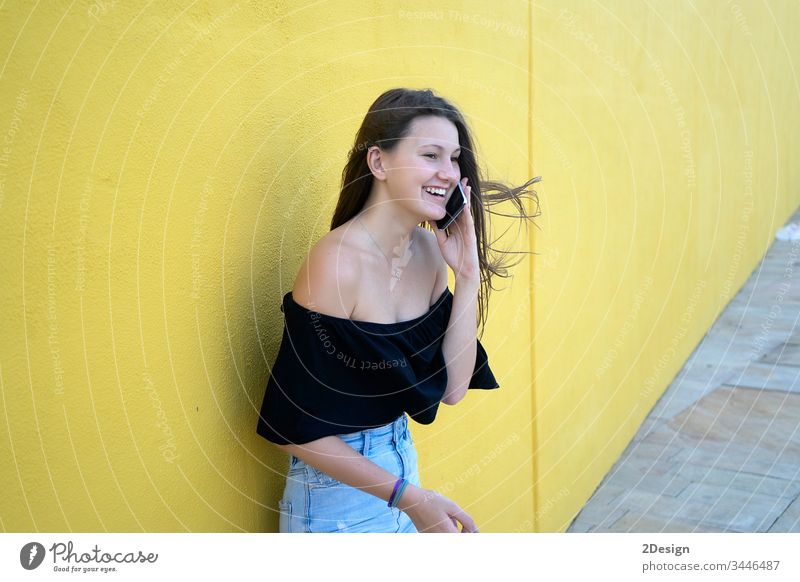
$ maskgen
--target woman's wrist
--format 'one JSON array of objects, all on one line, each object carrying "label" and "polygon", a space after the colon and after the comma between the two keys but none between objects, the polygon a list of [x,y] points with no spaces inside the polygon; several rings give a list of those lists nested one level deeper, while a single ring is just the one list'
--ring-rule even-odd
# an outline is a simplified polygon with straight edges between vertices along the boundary
[{"label": "woman's wrist", "polygon": [[423,489],[413,484],[409,483],[396,503],[396,507],[402,511],[407,513],[421,502],[423,495]]},{"label": "woman's wrist", "polygon": [[455,277],[456,286],[460,285],[465,286],[472,286],[476,287],[479,286],[480,280],[480,275],[479,271],[471,272],[465,272],[463,271],[456,274]]}]

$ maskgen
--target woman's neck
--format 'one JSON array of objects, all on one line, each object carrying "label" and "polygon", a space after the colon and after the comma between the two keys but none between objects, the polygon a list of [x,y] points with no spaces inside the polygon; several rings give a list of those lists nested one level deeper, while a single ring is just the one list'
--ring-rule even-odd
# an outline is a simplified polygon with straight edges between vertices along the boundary
[{"label": "woman's neck", "polygon": [[399,212],[397,206],[391,203],[371,204],[367,203],[357,216],[374,244],[380,248],[386,258],[403,257],[414,238],[414,233],[420,221],[418,216],[413,216],[403,212]]}]

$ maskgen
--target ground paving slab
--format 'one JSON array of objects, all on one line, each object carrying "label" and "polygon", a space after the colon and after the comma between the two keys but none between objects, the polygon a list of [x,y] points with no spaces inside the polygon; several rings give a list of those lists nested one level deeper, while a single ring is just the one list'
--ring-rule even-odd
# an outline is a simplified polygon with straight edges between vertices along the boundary
[{"label": "ground paving slab", "polygon": [[[567,532],[800,532],[800,242],[775,241],[760,264],[718,318],[649,414],[627,448],[568,527]],[[800,223],[800,211],[790,220]]]}]

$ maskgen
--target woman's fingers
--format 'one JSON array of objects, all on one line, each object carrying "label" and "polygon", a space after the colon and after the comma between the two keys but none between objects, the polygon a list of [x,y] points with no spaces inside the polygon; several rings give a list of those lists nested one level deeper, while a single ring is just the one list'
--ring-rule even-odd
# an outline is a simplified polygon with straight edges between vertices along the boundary
[{"label": "woman's fingers", "polygon": [[454,513],[454,515],[462,525],[461,533],[477,533],[478,531],[477,527],[475,523],[469,515],[458,507],[458,511]]},{"label": "woman's fingers", "polygon": [[432,491],[420,505],[409,509],[409,515],[417,529],[421,533],[435,532],[454,533],[477,533],[478,529],[471,517],[454,502],[438,493]]}]

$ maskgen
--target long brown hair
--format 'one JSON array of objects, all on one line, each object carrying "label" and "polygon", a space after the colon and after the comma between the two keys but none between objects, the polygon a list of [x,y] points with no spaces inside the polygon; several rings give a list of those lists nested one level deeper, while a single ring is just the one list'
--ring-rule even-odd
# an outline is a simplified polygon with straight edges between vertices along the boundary
[{"label": "long brown hair", "polygon": [[[514,217],[531,220],[541,214],[537,194],[529,187],[540,179],[534,178],[515,188],[499,182],[483,180],[477,162],[471,133],[461,112],[452,104],[429,89],[419,90],[396,88],[383,92],[370,107],[359,129],[342,173],[342,184],[337,205],[331,221],[331,231],[346,222],[362,211],[372,189],[373,177],[367,162],[367,150],[375,145],[386,151],[391,151],[408,134],[413,119],[422,116],[439,116],[450,120],[457,128],[461,151],[459,163],[462,178],[467,177],[471,188],[471,209],[475,230],[480,270],[480,287],[478,299],[478,320],[482,335],[486,320],[489,295],[492,289],[492,276],[508,277],[508,268],[518,263],[506,264],[507,256],[512,253],[493,248],[487,238],[487,214],[505,214],[492,212],[491,206],[510,200],[520,213]],[[525,214],[524,197],[534,200],[536,209],[533,215]]]}]

